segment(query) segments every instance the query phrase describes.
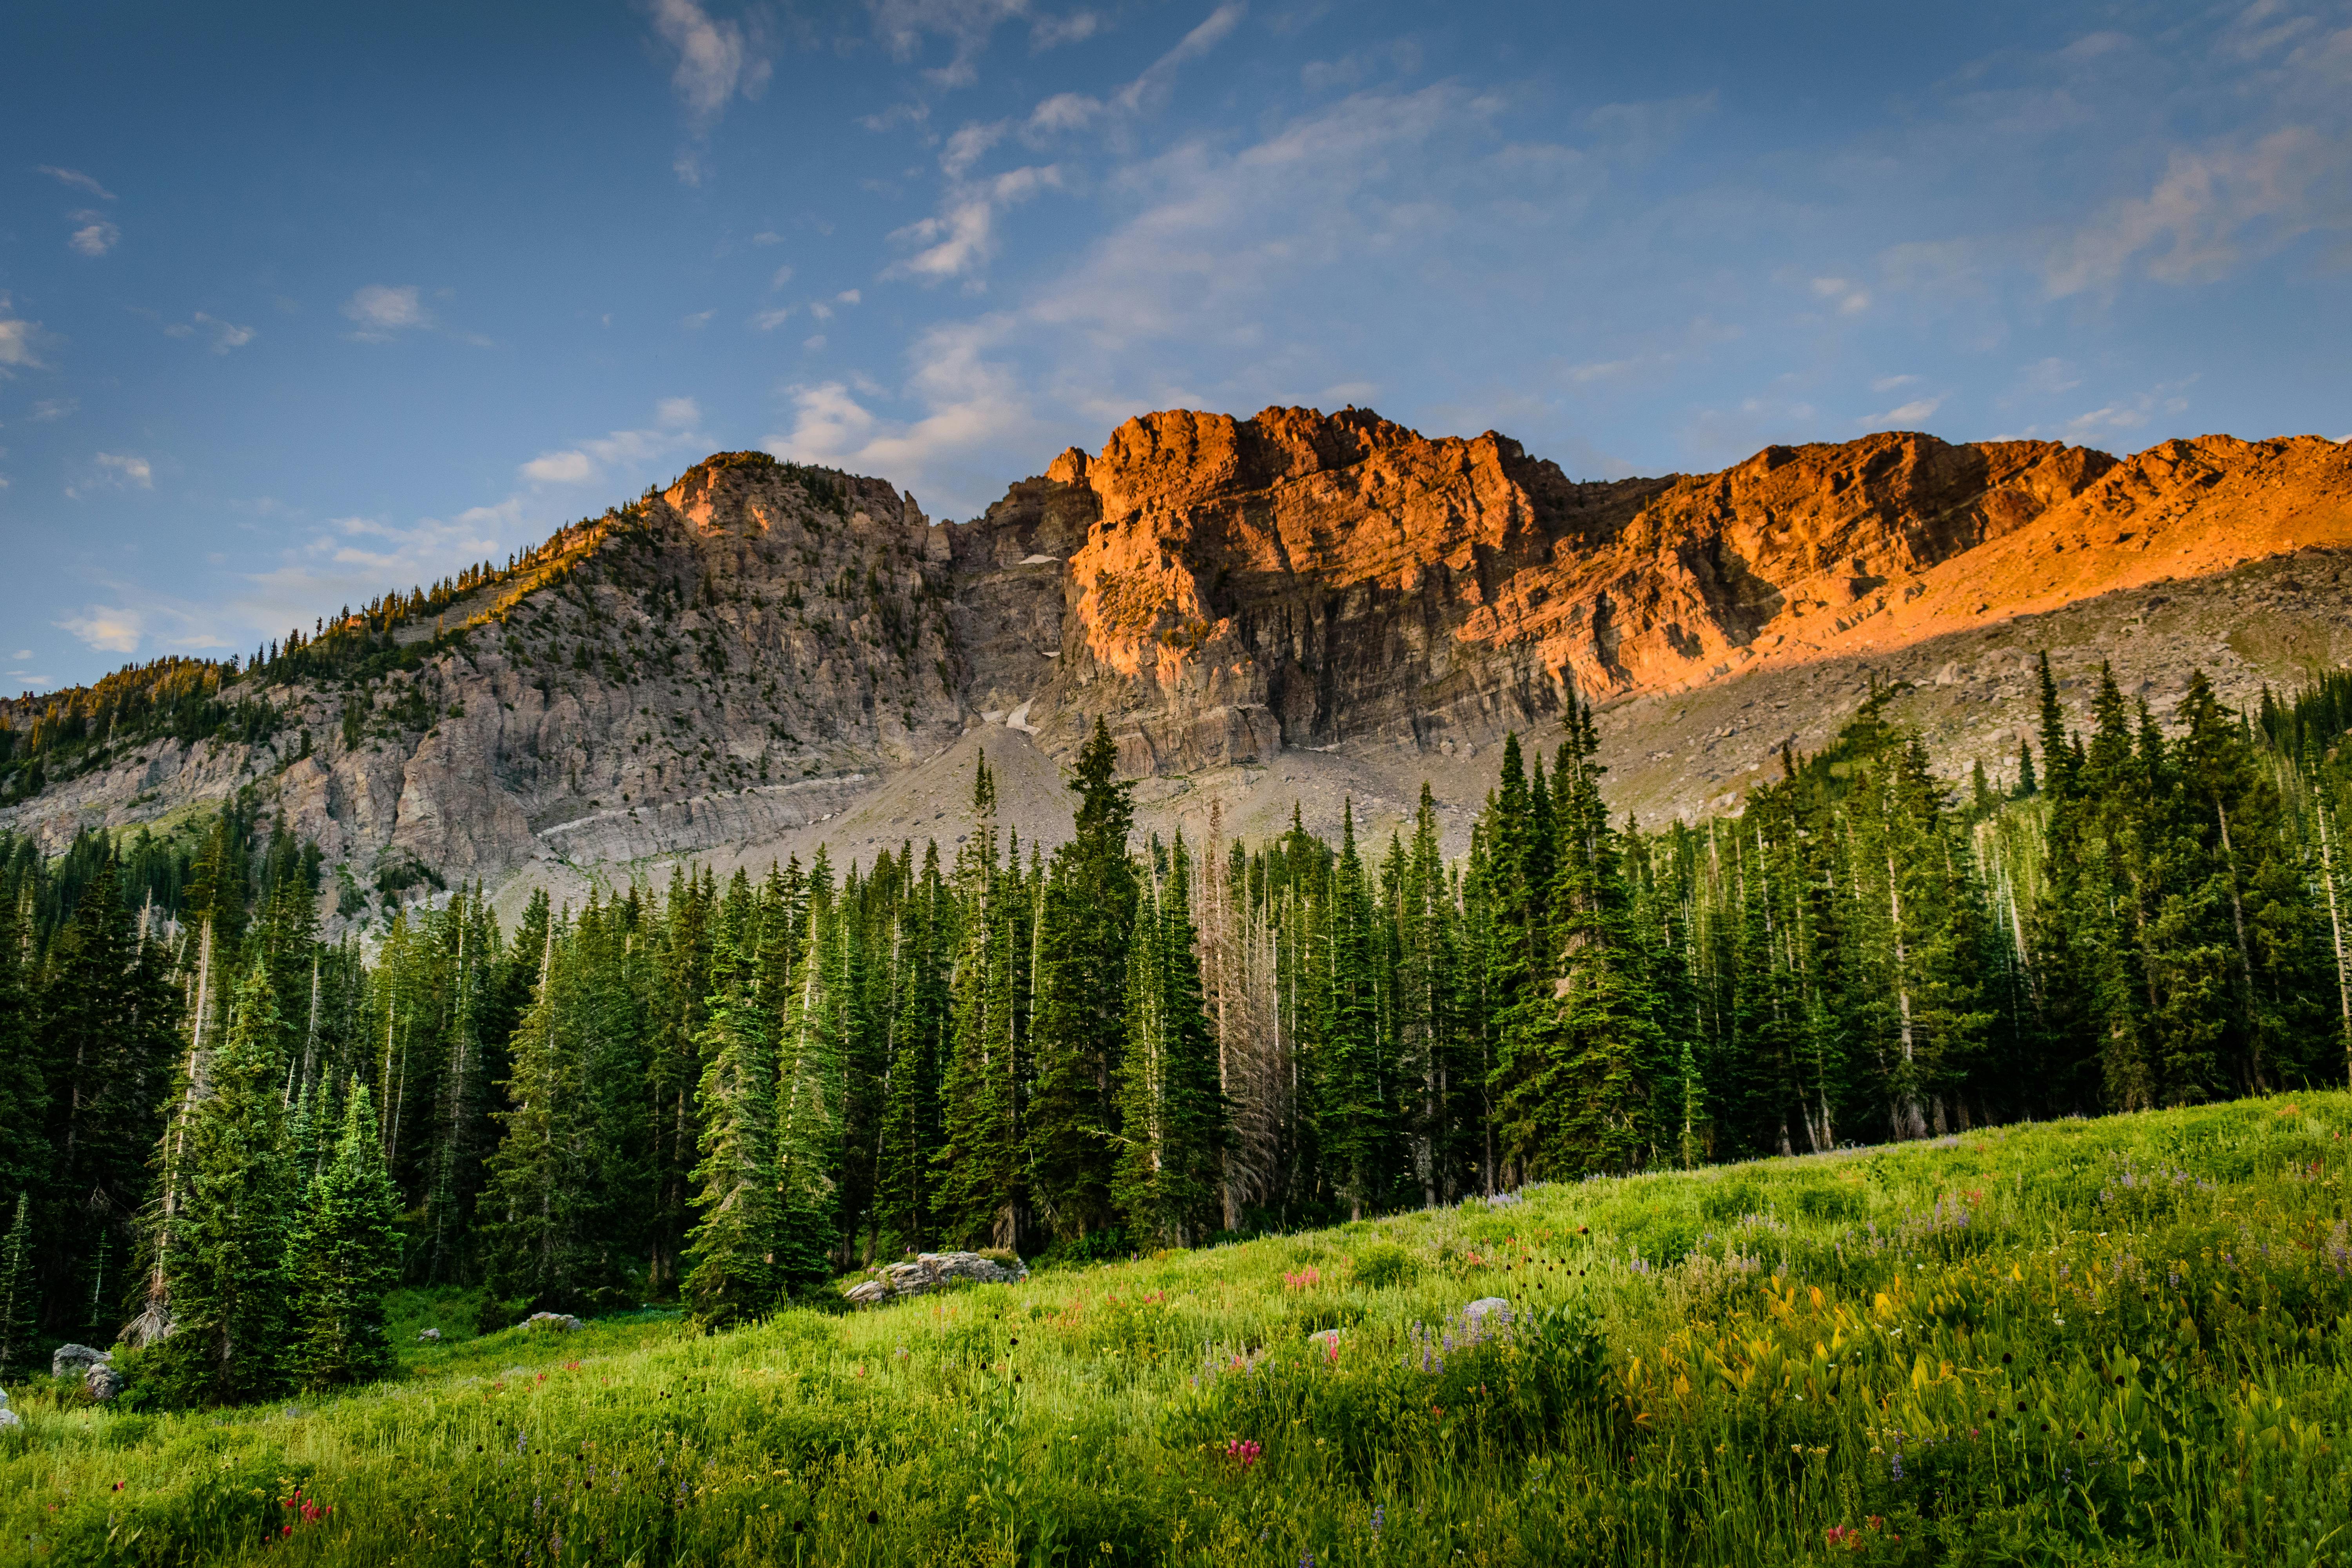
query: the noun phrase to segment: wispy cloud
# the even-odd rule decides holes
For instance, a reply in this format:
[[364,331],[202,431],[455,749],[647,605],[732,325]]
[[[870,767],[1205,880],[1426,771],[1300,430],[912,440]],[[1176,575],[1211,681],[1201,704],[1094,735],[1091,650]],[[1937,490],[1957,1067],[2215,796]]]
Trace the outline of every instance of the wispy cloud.
[[7,378],[15,370],[45,368],[36,351],[37,341],[40,335],[40,323],[14,316],[10,296],[5,291],[0,291],[0,378]]
[[1862,416],[1853,422],[1857,426],[1873,429],[1901,428],[1914,426],[1932,417],[1945,402],[1941,395],[1911,400],[1886,411]]
[[117,487],[152,489],[152,468],[146,458],[135,455],[98,452],[93,458],[100,474]]
[[686,111],[688,131],[695,143],[680,151],[674,163],[674,170],[684,184],[699,184],[706,174],[701,146],[734,98],[757,99],[771,78],[772,65],[762,51],[759,36],[737,20],[715,18],[698,0],[652,0],[651,10],[655,29],[678,57],[670,80]]
[[571,448],[545,453],[520,466],[520,477],[536,485],[578,485],[604,479],[613,469],[636,469],[662,456],[695,447],[706,439],[695,430],[701,418],[698,404],[691,397],[671,397],[657,402],[653,427],[614,431]]
[[81,171],[56,166],[43,165],[37,172],[49,175],[68,186],[83,190],[106,201],[116,201],[118,197],[92,176]]
[[138,610],[127,607],[90,605],[76,616],[53,623],[94,649],[128,655],[137,653],[145,630],[145,618]]
[[357,289],[342,307],[342,314],[359,326],[352,337],[364,342],[387,342],[401,331],[428,328],[436,324],[433,313],[422,303],[418,285],[394,286],[373,283]]
[[33,404],[32,419],[42,422],[53,421],[68,417],[79,409],[79,399],[64,397],[40,400]]
[[121,229],[102,214],[93,210],[85,209],[72,213],[70,221],[79,226],[68,237],[68,247],[79,254],[93,258],[105,256],[121,240]]
[[225,354],[251,342],[257,334],[255,329],[234,323],[198,310],[189,322],[170,324],[163,328],[166,335],[185,340],[202,331],[208,337],[210,350],[216,354]]
[[2046,291],[2054,298],[2113,287],[2136,260],[2149,277],[2173,285],[2210,282],[2227,276],[2245,260],[2273,253],[2309,232],[2352,228],[2352,144],[2309,126],[2289,126],[2246,142],[2224,142],[2173,152],[2165,174],[2146,195],[2113,202],[2055,249],[2045,270]]

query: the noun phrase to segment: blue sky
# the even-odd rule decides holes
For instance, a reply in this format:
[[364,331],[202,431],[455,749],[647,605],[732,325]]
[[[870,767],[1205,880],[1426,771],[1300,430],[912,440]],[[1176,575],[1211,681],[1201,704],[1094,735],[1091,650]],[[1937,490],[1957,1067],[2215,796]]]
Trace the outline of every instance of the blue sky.
[[323,613],[514,549],[671,476],[709,449],[752,447],[892,478],[938,517],[968,517],[1068,444],[1097,448],[1118,421],[1151,407],[1362,404],[1433,434],[1503,429],[1580,478],[1719,468],[1764,445],[1907,426],[1958,439],[2031,435],[2129,451],[2178,434],[2352,433],[2352,0],[2326,4],[1622,5],[1343,5],[1286,0],[879,0],[828,6],[710,0],[360,7],[24,3],[0,28],[0,523],[12,578],[0,607],[0,685],[39,690],[168,652],[237,653]]

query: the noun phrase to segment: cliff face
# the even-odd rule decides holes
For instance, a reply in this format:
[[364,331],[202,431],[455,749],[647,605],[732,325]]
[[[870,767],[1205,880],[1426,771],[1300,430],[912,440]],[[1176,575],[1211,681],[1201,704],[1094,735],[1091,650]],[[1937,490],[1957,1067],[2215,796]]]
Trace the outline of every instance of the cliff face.
[[[1820,743],[1871,679],[1907,679],[1937,695],[1922,721],[1956,766],[2012,747],[2027,647],[2051,646],[2066,668],[2112,657],[2157,698],[2201,664],[2233,700],[2352,652],[2352,628],[2335,565],[2275,581],[2243,574],[2294,551],[2352,549],[2352,449],[2318,438],[2172,441],[2127,459],[2045,442],[1958,445],[1908,432],[1766,451],[1717,474],[1579,484],[1500,435],[1433,440],[1352,407],[1335,415],[1273,408],[1249,419],[1174,411],[1129,420],[1094,457],[1072,448],[971,524],[936,527],[888,483],[745,458],[712,458],[648,501],[584,527],[566,569],[496,602],[457,605],[448,619],[475,622],[461,646],[367,688],[267,688],[285,723],[265,746],[150,742],[0,814],[56,850],[79,828],[142,822],[257,783],[361,885],[414,860],[453,880],[553,862],[585,868],[811,842],[852,807],[869,832],[954,833],[924,764],[976,731],[1067,759],[1099,715],[1151,806],[1217,780],[1405,794],[1423,771],[1466,805],[1486,763],[1465,763],[1507,731],[1541,729],[1574,691],[1600,706],[1617,791],[1646,811],[1721,806],[1779,742]],[[892,815],[892,789],[922,795],[922,811]]]
[[962,731],[949,604],[950,539],[886,482],[758,465],[698,467],[630,515],[592,523],[577,563],[504,609],[460,603],[446,622],[488,615],[459,647],[356,692],[334,686],[262,689],[285,717],[277,736],[260,746],[155,741],[0,814],[0,822],[59,848],[78,827],[126,826],[262,784],[294,827],[364,887],[384,871],[421,863],[448,880],[499,876],[538,858],[609,864],[755,840],[824,817],[875,778],[945,747]]
[[1072,450],[971,528],[1002,556],[1048,532],[1066,550],[1059,667],[1025,720],[1063,750],[1098,715],[1110,721],[1131,773],[1183,772],[1263,758],[1281,749],[1380,739],[1427,749],[1486,742],[1557,714],[1570,689],[1596,703],[1722,677],[1777,650],[1820,649],[1917,595],[1937,570],[2082,499],[2118,467],[2107,455],[2042,442],[1951,447],[1928,436],[1890,433],[1846,444],[1771,448],[1722,474],[1580,485],[1501,436],[1429,440],[1366,411],[1269,410],[1250,420],[1176,411],[1129,420],[1095,458]]

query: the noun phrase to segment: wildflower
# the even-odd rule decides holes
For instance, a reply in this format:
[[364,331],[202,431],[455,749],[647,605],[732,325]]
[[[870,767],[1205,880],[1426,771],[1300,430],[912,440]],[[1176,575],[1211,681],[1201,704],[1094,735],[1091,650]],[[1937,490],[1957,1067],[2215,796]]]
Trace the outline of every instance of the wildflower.
[[1385,1505],[1377,1505],[1372,1511],[1370,1524],[1376,1541],[1381,1537],[1385,1521]]

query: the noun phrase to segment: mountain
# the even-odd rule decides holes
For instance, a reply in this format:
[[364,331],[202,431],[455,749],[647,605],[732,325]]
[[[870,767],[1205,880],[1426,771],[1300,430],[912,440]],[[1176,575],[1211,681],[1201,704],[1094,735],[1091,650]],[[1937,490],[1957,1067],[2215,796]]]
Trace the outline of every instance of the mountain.
[[2198,667],[2235,703],[2352,655],[2341,570],[2352,547],[2352,449],[2317,437],[2171,440],[2126,459],[2051,442],[1946,443],[1916,432],[1767,450],[1717,474],[1579,483],[1502,435],[1433,439],[1356,409],[1150,414],[1121,425],[1096,456],[1073,448],[969,523],[934,523],[892,484],[744,453],[714,455],[663,490],[565,530],[521,560],[343,615],[243,669],[182,660],[0,706],[0,825],[59,850],[79,829],[169,820],[250,786],[337,867],[349,913],[458,879],[575,890],[692,858],[754,865],[827,841],[841,860],[907,837],[956,837],[973,753],[988,752],[1023,836],[1051,840],[1067,829],[1056,771],[1098,717],[1110,726],[1148,826],[1202,822],[1213,802],[1245,835],[1286,826],[1296,802],[1312,826],[1335,827],[1344,797],[1378,830],[1406,809],[1425,776],[1462,833],[1505,731],[1542,730],[1574,690],[1599,706],[1613,805],[1650,819],[1730,808],[1780,750],[1822,742],[1874,684],[1908,683],[1894,711],[1926,731],[1945,770],[2010,772],[2028,719],[2032,657],[2048,648],[2072,700],[2105,658],[2160,712]]

